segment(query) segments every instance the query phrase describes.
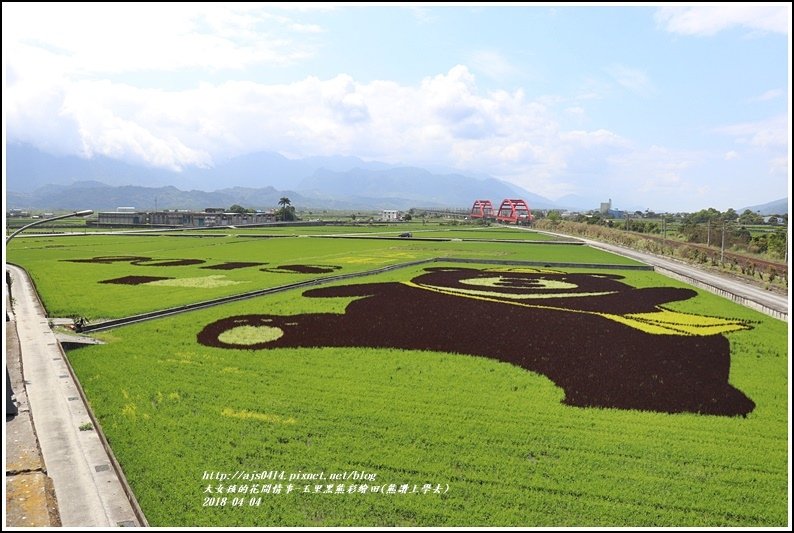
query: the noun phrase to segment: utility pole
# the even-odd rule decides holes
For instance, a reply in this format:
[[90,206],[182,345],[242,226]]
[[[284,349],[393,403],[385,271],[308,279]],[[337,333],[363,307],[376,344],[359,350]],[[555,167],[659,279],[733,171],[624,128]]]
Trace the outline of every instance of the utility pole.
[[711,246],[710,245],[710,220],[708,220],[707,223],[707,247]]
[[720,262],[722,266],[724,263],[724,256],[725,236],[725,223],[723,220],[722,228],[722,232],[721,253],[721,258]]

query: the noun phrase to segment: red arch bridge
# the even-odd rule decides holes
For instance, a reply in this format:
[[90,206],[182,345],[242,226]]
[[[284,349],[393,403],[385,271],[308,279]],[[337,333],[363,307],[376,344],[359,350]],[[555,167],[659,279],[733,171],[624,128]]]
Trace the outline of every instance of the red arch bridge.
[[504,199],[500,205],[499,209],[494,212],[493,205],[490,200],[475,200],[470,211],[469,216],[474,219],[490,219],[509,224],[530,224],[533,218],[528,204],[522,199]]

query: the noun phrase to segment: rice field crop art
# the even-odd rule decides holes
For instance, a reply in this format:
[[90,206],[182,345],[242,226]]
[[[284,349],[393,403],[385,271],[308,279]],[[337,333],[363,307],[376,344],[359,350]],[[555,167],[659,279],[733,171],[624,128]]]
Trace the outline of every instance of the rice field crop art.
[[[360,297],[346,307],[345,314],[265,315],[232,316],[208,325],[198,335],[199,342],[208,346],[256,349],[294,347],[361,347],[424,350],[488,357],[545,375],[565,391],[564,403],[582,407],[610,407],[668,412],[689,412],[728,415],[747,415],[755,406],[752,400],[729,384],[730,350],[728,340],[720,333],[749,328],[745,322],[678,313],[665,309],[663,305],[697,296],[692,289],[661,287],[636,289],[621,282],[622,276],[608,273],[578,274],[436,267],[408,282],[365,284],[313,289],[303,294],[310,298]],[[236,331],[247,333],[237,341]]]
[[273,238],[215,236],[207,237],[90,235],[82,236],[14,239],[8,247],[8,260],[25,268],[33,279],[49,315],[53,317],[80,315],[92,321],[122,317],[280,286],[319,277],[362,272],[386,266],[439,257],[458,257],[511,260],[593,262],[616,264],[637,264],[624,258],[582,246],[544,245],[497,242],[410,242],[354,238],[331,239],[308,236]]
[[[150,523],[159,526],[782,526],[787,522],[787,349],[786,324],[648,271],[496,267],[489,265],[438,263],[403,269],[308,290],[285,292],[96,333],[108,344],[75,349],[68,354],[93,409]],[[631,330],[648,345],[668,337],[691,351],[692,358],[670,358],[699,374],[698,353],[724,367],[696,378],[653,368],[635,357],[623,383],[612,380],[620,352],[617,333]],[[569,369],[556,368],[538,355],[543,343],[525,341],[533,333],[546,343],[559,320],[573,353],[548,344],[548,357],[563,357]],[[286,479],[221,481],[204,475],[283,472]],[[704,385],[691,394],[668,382],[669,376]],[[373,474],[374,479],[329,479],[350,472]],[[629,392],[651,405],[624,404]],[[524,356],[509,360],[502,342]],[[646,382],[663,400],[643,393]],[[246,490],[244,507],[231,505]],[[325,474],[325,480],[289,476]],[[613,340],[595,332],[609,327]],[[438,305],[442,296],[454,305]],[[336,327],[333,333],[317,317]]]

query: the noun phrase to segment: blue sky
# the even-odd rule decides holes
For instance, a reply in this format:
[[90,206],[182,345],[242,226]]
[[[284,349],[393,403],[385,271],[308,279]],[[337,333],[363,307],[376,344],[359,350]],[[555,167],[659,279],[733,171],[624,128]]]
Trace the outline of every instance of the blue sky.
[[611,197],[617,207],[663,210],[740,207],[787,196],[789,169],[791,4],[656,7],[486,6],[375,6],[232,4],[46,5],[3,3],[4,116],[7,141],[24,141],[53,153],[91,157],[101,154],[135,163],[178,170],[192,165],[209,166],[226,158],[259,150],[276,151],[288,156],[351,155],[394,163],[440,166],[499,177],[553,199],[571,194],[594,200]]

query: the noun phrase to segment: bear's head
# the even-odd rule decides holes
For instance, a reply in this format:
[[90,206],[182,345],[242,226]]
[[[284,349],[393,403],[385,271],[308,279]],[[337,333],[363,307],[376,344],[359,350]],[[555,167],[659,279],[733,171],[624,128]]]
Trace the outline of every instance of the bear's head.
[[426,273],[414,278],[411,282],[422,287],[465,296],[525,301],[555,299],[564,299],[611,295],[634,290],[634,288],[619,281],[623,276],[612,274],[563,273],[558,271],[522,268],[498,268],[483,270],[459,268],[434,267],[426,269]]

